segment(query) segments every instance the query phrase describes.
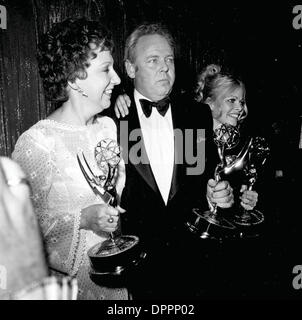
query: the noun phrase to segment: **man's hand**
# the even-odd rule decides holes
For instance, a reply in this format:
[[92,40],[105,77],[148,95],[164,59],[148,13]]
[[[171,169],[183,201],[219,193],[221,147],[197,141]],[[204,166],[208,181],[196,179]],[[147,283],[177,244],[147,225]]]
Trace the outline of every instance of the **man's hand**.
[[39,281],[48,275],[48,271],[44,254],[41,235],[30,199],[30,189],[25,180],[25,175],[17,164],[8,158],[1,158],[0,161],[0,266],[6,270],[6,288],[0,287],[0,297],[9,293],[18,291],[35,281]]
[[221,181],[217,182],[213,179],[208,180],[207,189],[207,197],[212,204],[216,203],[218,207],[225,208],[230,208],[234,203],[234,202],[233,190],[230,185],[227,181]]
[[125,117],[129,112],[128,108],[130,108],[131,102],[131,101],[128,95],[124,94],[118,96],[114,107],[115,113],[117,118],[120,118],[120,116]]

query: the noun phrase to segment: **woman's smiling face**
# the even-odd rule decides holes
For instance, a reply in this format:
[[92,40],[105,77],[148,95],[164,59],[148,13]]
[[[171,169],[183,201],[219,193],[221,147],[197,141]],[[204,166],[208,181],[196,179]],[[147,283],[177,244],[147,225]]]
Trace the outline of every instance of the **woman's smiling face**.
[[217,96],[215,100],[209,103],[211,108],[214,121],[214,126],[216,127],[220,124],[229,124],[233,126],[237,126],[238,120],[244,110],[245,106],[245,92],[242,87],[238,86],[236,87],[225,90]]
[[84,100],[88,104],[96,108],[96,114],[109,107],[111,102],[111,94],[114,86],[120,84],[120,79],[113,67],[113,59],[110,51],[95,51],[96,57],[89,60],[90,66],[86,69],[87,77],[84,79],[77,79],[76,82],[79,87],[84,91],[88,98]]

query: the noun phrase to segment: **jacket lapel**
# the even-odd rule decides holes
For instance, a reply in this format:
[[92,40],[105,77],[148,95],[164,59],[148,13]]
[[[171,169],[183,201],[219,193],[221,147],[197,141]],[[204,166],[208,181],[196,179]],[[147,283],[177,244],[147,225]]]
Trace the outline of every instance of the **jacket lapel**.
[[[143,136],[141,131],[137,140],[132,141],[131,134],[135,129],[140,130],[140,124],[136,108],[129,111],[129,115],[121,121],[128,121],[128,154],[128,160],[151,188],[162,200],[161,194],[152,171],[145,147]],[[174,134],[174,165],[170,191],[169,194],[168,201],[171,201],[176,194],[183,180],[185,168],[183,162],[184,160],[183,141],[179,140],[177,144],[176,136]],[[179,129],[183,131],[183,115],[182,111],[176,102],[171,99],[171,110],[173,126],[173,129]],[[133,92],[130,96],[132,106],[135,106],[135,102]]]
[[175,101],[171,100],[171,110],[172,118],[174,133],[174,166],[172,178],[171,183],[171,187],[169,195],[169,202],[174,197],[178,190],[183,179],[184,165],[183,167],[184,156],[183,147],[184,145],[182,140],[177,140],[177,131],[175,131],[175,129],[179,129],[183,132],[182,127],[181,125],[183,120],[182,117],[179,107]]
[[[133,94],[130,95],[131,100],[132,110],[130,110],[128,117],[123,120],[128,122],[128,135],[129,139],[128,152],[128,160],[134,167],[142,177],[148,185],[152,188],[154,192],[158,193],[161,198],[161,195],[155,179],[152,171],[145,147],[143,136],[141,131],[140,124]],[[133,130],[140,130],[139,134],[134,134],[132,142],[131,133],[133,133]]]

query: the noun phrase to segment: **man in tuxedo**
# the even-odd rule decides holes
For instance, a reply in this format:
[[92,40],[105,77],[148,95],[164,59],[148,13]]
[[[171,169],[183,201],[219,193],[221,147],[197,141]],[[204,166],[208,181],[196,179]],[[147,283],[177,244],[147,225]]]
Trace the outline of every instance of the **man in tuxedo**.
[[[128,93],[132,107],[129,113],[119,124],[120,141],[126,166],[126,183],[122,196],[121,204],[127,211],[122,217],[122,229],[124,234],[135,234],[139,236],[142,245],[147,254],[145,261],[135,273],[129,284],[134,299],[183,298],[194,297],[193,283],[197,288],[203,284],[195,282],[195,274],[199,272],[195,257],[200,243],[196,238],[192,241],[190,232],[185,228],[185,223],[191,212],[192,208],[198,206],[207,210],[208,202],[227,208],[233,205],[233,193],[228,183],[224,181],[217,183],[212,179],[213,173],[212,169],[215,164],[207,164],[205,151],[210,153],[212,136],[212,119],[210,110],[206,105],[202,107],[198,106],[189,98],[176,96],[172,91],[175,78],[174,55],[174,40],[168,31],[160,24],[144,24],[135,29],[126,41],[125,52],[125,65],[128,76],[133,80],[134,90]],[[197,154],[196,158],[192,155]]]

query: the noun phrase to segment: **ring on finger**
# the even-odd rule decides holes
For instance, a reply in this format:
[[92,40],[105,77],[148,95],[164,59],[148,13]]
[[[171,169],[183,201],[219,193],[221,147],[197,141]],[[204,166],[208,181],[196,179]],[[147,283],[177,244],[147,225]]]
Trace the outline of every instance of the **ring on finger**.
[[113,223],[114,220],[112,216],[111,216],[107,219],[108,223]]

